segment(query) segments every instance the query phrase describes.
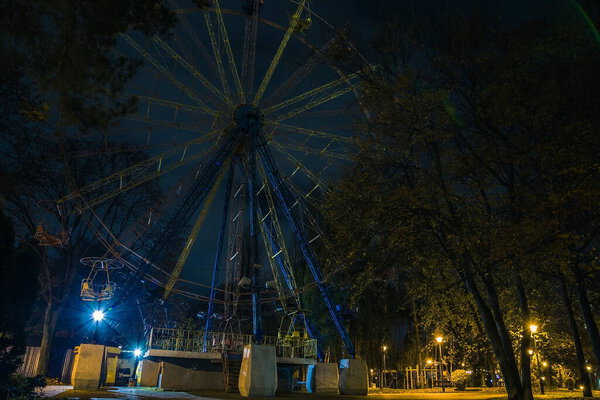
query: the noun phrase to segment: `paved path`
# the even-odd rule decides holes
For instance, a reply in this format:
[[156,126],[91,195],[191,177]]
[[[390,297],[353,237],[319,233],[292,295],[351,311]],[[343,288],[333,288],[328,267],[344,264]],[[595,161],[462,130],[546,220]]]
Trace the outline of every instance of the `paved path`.
[[[91,400],[110,399],[133,400],[153,400],[160,399],[173,400],[177,399],[188,400],[246,400],[238,394],[218,392],[209,392],[192,394],[184,392],[166,391],[154,388],[118,387],[106,388],[96,391],[69,391],[72,386],[48,386],[44,391],[46,397],[58,396],[59,399],[80,399]],[[498,390],[492,391],[488,390],[459,392],[449,391],[445,393],[419,390],[396,390],[391,393],[383,393],[373,392],[366,396],[346,396],[331,394],[288,393],[269,398],[260,398],[266,400],[495,400],[506,399],[505,392]],[[554,390],[543,396],[535,393],[535,400],[545,400],[556,399],[566,400],[577,397],[581,399],[581,391]],[[595,396],[600,396],[600,391],[594,391]]]
[[138,396],[146,398],[175,399],[184,399],[207,400],[219,400],[212,397],[202,397],[190,394],[185,392],[169,391],[157,390],[153,388],[145,388],[123,387],[119,387],[109,391],[111,392],[124,395],[128,397],[136,397]]
[[73,386],[65,385],[48,385],[42,390],[44,398],[45,397],[52,397],[60,394],[68,390],[74,389],[73,388]]

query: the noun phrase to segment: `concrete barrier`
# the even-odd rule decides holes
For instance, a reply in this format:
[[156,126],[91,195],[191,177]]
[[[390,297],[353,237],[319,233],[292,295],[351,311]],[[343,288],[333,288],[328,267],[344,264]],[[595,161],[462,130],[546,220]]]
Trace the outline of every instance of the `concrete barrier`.
[[318,364],[308,366],[306,388],[309,393],[338,393],[340,381],[338,365],[335,363],[316,363]]
[[257,345],[253,344],[244,346],[243,355],[238,384],[241,395],[245,397],[256,396],[273,397],[277,388],[277,365],[275,347],[266,345]]
[[158,381],[160,369],[160,363],[148,359],[140,360],[140,366],[138,366],[139,373],[137,378],[138,386],[149,387],[154,387],[158,386]]
[[339,388],[341,394],[348,395],[368,395],[368,378],[367,365],[365,360],[357,359],[342,359],[340,362]]
[[161,373],[159,383],[159,387],[163,389],[174,390],[225,390],[225,386],[222,372],[218,371],[200,371],[187,368],[163,361],[161,364]]
[[110,347],[106,346],[105,349],[105,358],[106,378],[104,384],[107,385],[114,385],[116,380],[117,369],[118,363],[118,358],[120,354],[121,350],[117,347]]
[[100,345],[86,344],[82,344],[76,348],[77,350],[76,358],[77,358],[72,376],[72,382],[75,390],[95,390],[100,387],[104,364],[104,359],[105,351],[104,346]]

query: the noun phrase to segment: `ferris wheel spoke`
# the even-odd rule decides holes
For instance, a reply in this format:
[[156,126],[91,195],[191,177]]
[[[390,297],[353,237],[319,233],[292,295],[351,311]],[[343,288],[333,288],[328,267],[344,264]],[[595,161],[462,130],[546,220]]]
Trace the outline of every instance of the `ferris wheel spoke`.
[[348,93],[354,89],[352,87],[348,87],[343,89],[338,90],[333,93],[311,101],[308,103],[302,106],[287,112],[287,113],[275,116],[273,119],[274,121],[278,122],[295,117],[311,109],[333,100]]
[[204,17],[206,26],[209,36],[218,72],[219,77],[221,81],[225,95],[229,101],[228,104],[232,104],[231,102],[232,96],[230,88],[227,79],[221,56],[220,47],[218,43],[216,35],[209,13],[205,10]]
[[303,9],[307,0],[299,0],[297,9],[291,17],[289,25],[270,65],[258,89],[252,102],[254,105],[258,105],[265,91],[271,80],[275,70],[279,63],[286,47],[292,35],[297,28]]
[[[69,202],[75,202],[71,212],[66,214],[80,213],[122,193],[152,180],[169,172],[209,154],[213,149],[197,149],[200,145],[217,136],[218,132],[213,133],[189,141],[134,165],[115,173],[88,185],[58,200],[57,205]],[[85,201],[84,196],[89,196]]]
[[218,112],[209,108],[204,101],[185,85],[182,83],[165,67],[153,56],[149,53],[127,34],[120,34],[120,36],[126,40],[136,51],[150,62],[156,68],[173,84],[181,90],[189,97],[196,102],[204,114],[215,116],[219,113]]
[[308,61],[294,71],[286,81],[273,91],[273,93],[265,99],[264,104],[269,105],[279,102],[312,72],[319,64],[319,60],[323,58],[323,54],[336,42],[336,37],[331,39],[311,56]]
[[[308,168],[301,162],[290,153],[282,146],[278,143],[273,141],[269,143],[291,163],[294,165],[295,169],[290,175],[294,175],[298,170],[302,171],[305,175],[311,179],[316,185],[320,186],[323,190],[327,192],[331,192],[327,184],[321,180],[319,174],[315,174],[312,170]],[[321,174],[329,166],[327,165],[322,171]]]
[[217,97],[221,99],[225,102],[227,101],[224,95],[213,86],[207,78],[203,75],[182,57],[172,48],[159,37],[156,34],[153,38],[154,42],[156,43],[174,59],[181,65],[193,76],[197,79],[209,90]]
[[[278,268],[278,264],[279,260],[275,259],[281,256],[281,254],[276,244],[272,240],[270,236],[267,232],[267,228],[265,223],[261,222],[259,226],[264,246],[267,252],[267,258],[271,269],[272,275],[276,284],[276,289],[279,297],[283,297],[284,289],[281,283],[282,280]],[[258,207],[257,212],[257,216],[260,222],[264,217],[264,213]],[[283,300],[282,305],[285,311],[287,307],[285,302]]]
[[316,88],[310,90],[273,106],[266,108],[264,112],[267,115],[286,107],[302,101],[310,97],[317,96],[341,85],[345,83],[350,83],[350,80],[357,77],[357,74],[353,74],[333,81]]
[[183,110],[192,112],[197,113],[202,113],[203,109],[197,106],[192,105],[163,99],[161,98],[147,96],[131,93],[127,93],[128,96],[134,96],[139,100],[145,103],[150,104],[157,105],[169,108],[173,108],[175,110]]
[[221,184],[227,168],[225,162],[220,170],[215,182],[206,198],[205,198],[203,206],[196,220],[180,254],[176,264],[165,287],[163,298],[166,300],[169,296],[179,278],[180,275],[187,260],[191,250],[205,221],[206,217]]
[[266,127],[271,127],[275,128],[275,133],[280,135],[279,131],[284,131],[306,135],[310,138],[311,137],[316,137],[328,139],[341,142],[346,142],[351,143],[354,141],[351,137],[329,133],[323,131],[305,128],[300,127],[292,125],[284,124],[275,122],[271,123],[267,123]]
[[171,128],[175,128],[179,130],[183,130],[191,132],[206,134],[211,133],[205,129],[201,129],[196,125],[181,123],[171,121],[167,121],[151,119],[147,117],[134,114],[126,114],[123,118],[128,120],[152,124],[152,126],[161,126]]
[[307,154],[311,154],[318,155],[325,158],[330,159],[330,158],[343,160],[352,161],[352,159],[349,155],[344,153],[340,153],[336,151],[328,150],[333,141],[331,141],[325,146],[321,149],[313,148],[307,145],[288,138],[285,143],[280,142],[274,138],[272,143],[277,143],[283,146],[288,149],[298,151]]
[[256,51],[257,34],[258,28],[259,1],[255,1],[253,4],[253,14],[246,18],[244,40],[242,63],[242,85],[243,83],[245,93],[250,97],[254,87],[254,75]]
[[[299,296],[295,291],[297,287],[293,271],[291,265],[289,254],[285,245],[285,241],[281,227],[279,222],[272,192],[263,167],[259,166],[258,170],[261,179],[264,196],[268,209],[266,214],[259,209],[259,217],[261,232],[265,243],[265,247],[269,253],[269,259],[274,277],[282,275],[289,290],[294,291],[294,297],[298,306],[301,305]],[[279,280],[276,279],[278,286],[279,297],[283,296],[283,288]],[[281,304],[285,306],[285,302]]]
[[225,49],[226,56],[228,60],[230,70],[233,77],[238,96],[239,101],[243,103],[245,100],[243,88],[240,80],[234,56],[232,51],[231,46],[221,10],[219,0],[213,0],[216,13],[217,22],[219,26],[219,30]]
[[[218,73],[215,63],[208,50],[190,24],[187,18],[187,16],[183,13],[174,12],[180,16],[179,20],[184,29],[192,40],[195,49],[199,50],[206,63],[210,68],[217,77]],[[178,8],[177,2],[173,0],[171,3],[174,7],[174,8]]]

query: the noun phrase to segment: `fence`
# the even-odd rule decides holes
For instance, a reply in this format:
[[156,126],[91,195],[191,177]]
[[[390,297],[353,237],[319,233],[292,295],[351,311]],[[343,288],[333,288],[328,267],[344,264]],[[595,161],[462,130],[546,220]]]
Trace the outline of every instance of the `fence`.
[[35,376],[38,364],[40,353],[40,347],[27,347],[26,352],[23,357],[23,362],[17,371],[18,373],[23,375],[27,377],[31,377]]
[[[147,345],[149,349],[202,352],[204,347],[204,331],[183,330],[168,328],[158,328],[156,327],[151,329]],[[265,336],[262,343],[269,345],[274,345],[276,349],[276,354],[278,357],[301,358],[316,358],[317,354],[317,340],[299,337],[283,336],[285,337]],[[253,335],[218,332],[209,332],[206,341],[206,352],[242,352],[245,346],[252,343]]]

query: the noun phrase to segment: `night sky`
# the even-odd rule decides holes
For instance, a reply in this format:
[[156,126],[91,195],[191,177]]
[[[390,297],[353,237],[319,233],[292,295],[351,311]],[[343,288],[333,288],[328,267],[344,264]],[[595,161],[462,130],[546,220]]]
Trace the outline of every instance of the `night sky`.
[[[344,1],[311,2],[311,9],[332,26],[327,26],[315,17],[312,28],[303,36],[312,43],[320,46],[333,35],[332,27],[349,27],[353,37],[363,46],[375,27],[385,19],[386,15],[408,13],[414,8],[418,11],[445,14],[479,11],[496,13],[509,24],[545,13],[541,2],[487,2],[483,4],[470,1],[429,1],[413,2],[386,0],[371,2],[352,0]],[[224,192],[221,188],[181,276],[186,279],[208,283],[212,267]],[[150,147],[148,153],[152,155],[198,136],[197,132],[182,130],[157,125],[153,123],[123,121],[120,138],[140,144],[146,142]],[[352,96],[344,96],[315,109],[319,111],[338,110],[337,115],[326,118],[304,114],[292,119],[290,123],[299,126],[326,131],[348,137],[352,135],[356,116]],[[155,69],[146,62],[146,66],[133,81],[128,92],[189,104],[194,104],[188,97],[164,78],[158,79]],[[257,87],[273,56],[282,37],[282,32],[259,23],[255,80],[254,86]],[[203,72],[216,87],[220,88],[218,78],[207,65],[207,60],[201,56],[194,43],[179,23],[173,39],[166,41],[199,70]],[[305,62],[309,54],[305,47],[292,40],[288,46],[266,92],[265,97],[282,83],[297,68]],[[205,128],[214,123],[211,118],[193,113],[180,113],[175,117],[172,109],[152,106],[150,113],[142,101],[137,116],[164,121],[175,120],[179,123]],[[171,68],[172,74],[183,83],[206,98],[210,96],[198,82],[168,57],[161,56],[155,45],[141,37],[133,37],[158,60]],[[243,16],[225,14],[224,18],[239,72],[244,29]],[[274,1],[266,0],[261,17],[285,26],[294,8],[293,2]],[[317,67],[287,98],[333,80],[337,77],[328,67]],[[184,18],[193,28],[208,52],[212,54],[201,13],[189,13]],[[193,167],[179,169],[161,178],[161,186],[165,193],[175,189]],[[305,156],[300,152],[290,151],[308,168],[319,172],[325,164],[323,158],[316,156]],[[336,160],[323,176],[327,180],[333,180],[349,163],[345,161]],[[290,173],[292,166],[279,154],[274,154],[284,173]],[[128,44],[120,43],[119,52],[142,59]],[[221,5],[223,9],[239,10],[239,0],[224,0]],[[322,148],[327,142],[317,140],[311,143],[312,148]],[[308,191],[310,182],[302,179],[296,183]],[[233,90],[232,75],[228,72],[229,83]],[[181,2],[180,7],[185,8],[185,4]]]

